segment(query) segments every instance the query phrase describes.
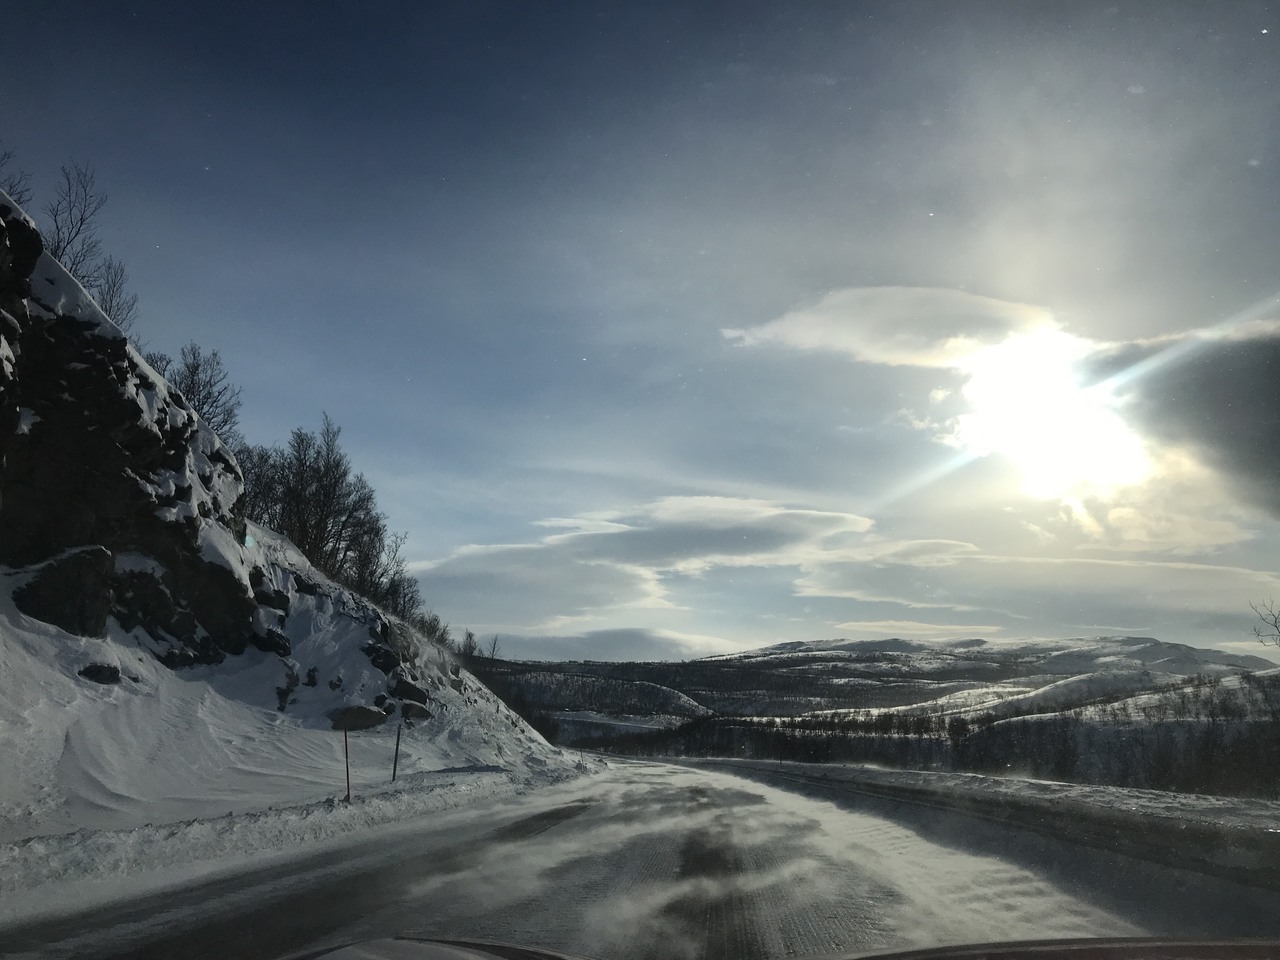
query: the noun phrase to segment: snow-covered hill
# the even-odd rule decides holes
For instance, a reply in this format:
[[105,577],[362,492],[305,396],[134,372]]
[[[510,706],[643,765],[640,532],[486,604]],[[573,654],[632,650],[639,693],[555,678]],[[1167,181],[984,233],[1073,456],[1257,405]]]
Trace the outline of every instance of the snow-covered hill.
[[1197,673],[1220,674],[1272,668],[1277,665],[1263,658],[1164,642],[1148,637],[1113,636],[1088,638],[1001,640],[970,639],[930,641],[895,639],[875,641],[834,640],[783,643],[737,654],[723,655],[708,659],[760,665],[784,663],[813,665],[820,664],[883,664],[915,673],[974,668],[986,664],[1012,667],[1023,673],[1065,676],[1099,671],[1142,670],[1179,676]]
[[[749,651],[680,663],[556,663],[485,665],[485,675],[500,676],[502,694],[510,701],[527,703],[564,719],[558,735],[567,743],[630,734],[647,726],[657,730],[670,728],[678,716],[813,718],[824,725],[845,716],[867,718],[886,713],[943,718],[991,719],[1066,711],[1101,702],[1111,703],[1176,686],[1186,680],[1228,682],[1245,672],[1264,673],[1276,667],[1268,659],[1138,637],[1060,639],[917,641],[913,640],[788,642]],[[610,691],[600,702],[583,702],[584,684]],[[589,723],[577,723],[573,711],[594,710]],[[684,709],[670,707],[678,697]]]
[[450,656],[315,570],[289,541],[244,520],[242,476],[232,453],[177,392],[134,350],[77,283],[45,252],[31,219],[0,193],[0,757],[0,841],[86,828],[113,829],[310,802],[345,793],[344,730],[349,732],[353,788],[389,782],[397,730],[403,733],[399,772],[410,777],[444,768],[502,770],[524,781],[566,776],[574,765],[509,710]]
[[[7,775],[0,779],[0,841],[83,828],[117,829],[300,804],[345,794],[344,733],[333,729],[333,711],[387,697],[388,678],[365,654],[371,609],[326,580],[308,586],[314,593],[293,593],[283,627],[292,649],[288,657],[253,649],[217,664],[170,669],[155,656],[149,637],[111,621],[104,637],[82,637],[25,615],[14,604],[9,592],[23,574],[0,574],[0,639],[0,753],[9,759]],[[442,650],[430,646],[409,662],[427,701],[419,710],[406,698],[398,777],[433,771],[473,769],[504,770],[521,779],[553,779],[568,774],[573,762],[547,743]],[[357,794],[390,782],[398,716],[394,714],[382,725],[349,734],[353,788]],[[119,669],[118,683],[97,683],[79,675],[88,663]],[[259,544],[272,542],[271,534],[258,530]],[[273,547],[286,552],[292,548],[283,540]]]

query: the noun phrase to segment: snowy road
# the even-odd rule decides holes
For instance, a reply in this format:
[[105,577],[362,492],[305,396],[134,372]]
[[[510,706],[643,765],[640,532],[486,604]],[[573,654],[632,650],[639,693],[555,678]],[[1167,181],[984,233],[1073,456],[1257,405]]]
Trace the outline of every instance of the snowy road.
[[385,830],[377,840],[71,918],[0,931],[0,952],[7,956],[272,958],[325,945],[397,934],[506,940],[603,958],[773,958],[991,940],[1104,935],[1273,936],[1280,934],[1280,895],[1098,852],[957,815],[777,780],[775,784],[720,773],[656,764],[620,763],[606,771],[516,801],[506,800]]

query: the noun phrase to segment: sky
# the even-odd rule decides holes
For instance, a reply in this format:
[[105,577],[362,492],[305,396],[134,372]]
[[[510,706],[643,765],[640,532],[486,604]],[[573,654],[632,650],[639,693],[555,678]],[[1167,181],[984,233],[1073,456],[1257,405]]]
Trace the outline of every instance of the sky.
[[140,304],[139,339],[170,354],[191,339],[218,351],[243,390],[242,427],[250,442],[276,443],[330,415],[406,546],[428,606],[459,631],[498,636],[507,656],[604,659],[687,658],[793,640],[1136,635],[1259,654],[1249,604],[1280,597],[1280,3],[758,2],[110,3],[45,0],[9,11],[11,41],[1,68],[0,140],[32,174],[38,209],[62,162],[90,162],[110,200],[102,215],[104,246],[127,264]]

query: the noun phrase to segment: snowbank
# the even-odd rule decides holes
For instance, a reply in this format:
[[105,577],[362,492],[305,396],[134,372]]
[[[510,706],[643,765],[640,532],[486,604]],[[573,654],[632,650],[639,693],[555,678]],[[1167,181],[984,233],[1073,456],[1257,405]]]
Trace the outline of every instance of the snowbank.
[[955,773],[893,770],[855,765],[725,759],[676,762],[728,770],[771,781],[783,781],[948,809],[1163,864],[1185,868],[1257,886],[1280,889],[1280,801],[1232,798]]
[[49,914],[81,911],[99,904],[263,864],[308,855],[360,840],[370,830],[485,801],[512,796],[563,781],[604,765],[596,759],[574,768],[564,765],[532,772],[477,766],[400,776],[396,784],[357,792],[348,804],[340,793],[320,801],[253,812],[121,830],[81,830],[74,833],[34,837],[0,846],[0,926]]

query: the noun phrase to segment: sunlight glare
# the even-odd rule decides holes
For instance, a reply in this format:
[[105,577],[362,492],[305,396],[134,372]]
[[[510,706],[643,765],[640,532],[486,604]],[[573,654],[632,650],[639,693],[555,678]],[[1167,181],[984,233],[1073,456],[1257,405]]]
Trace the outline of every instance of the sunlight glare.
[[1115,397],[1106,384],[1082,388],[1077,364],[1090,350],[1090,343],[1055,326],[1048,326],[1010,336],[1001,343],[976,351],[957,365],[970,378],[962,391],[971,411],[960,415],[949,442],[978,456],[997,454],[1010,459],[1020,470],[1024,492],[1036,498],[1059,498],[1069,495],[1101,495],[1145,480],[1151,468],[1141,440],[1119,414]]

